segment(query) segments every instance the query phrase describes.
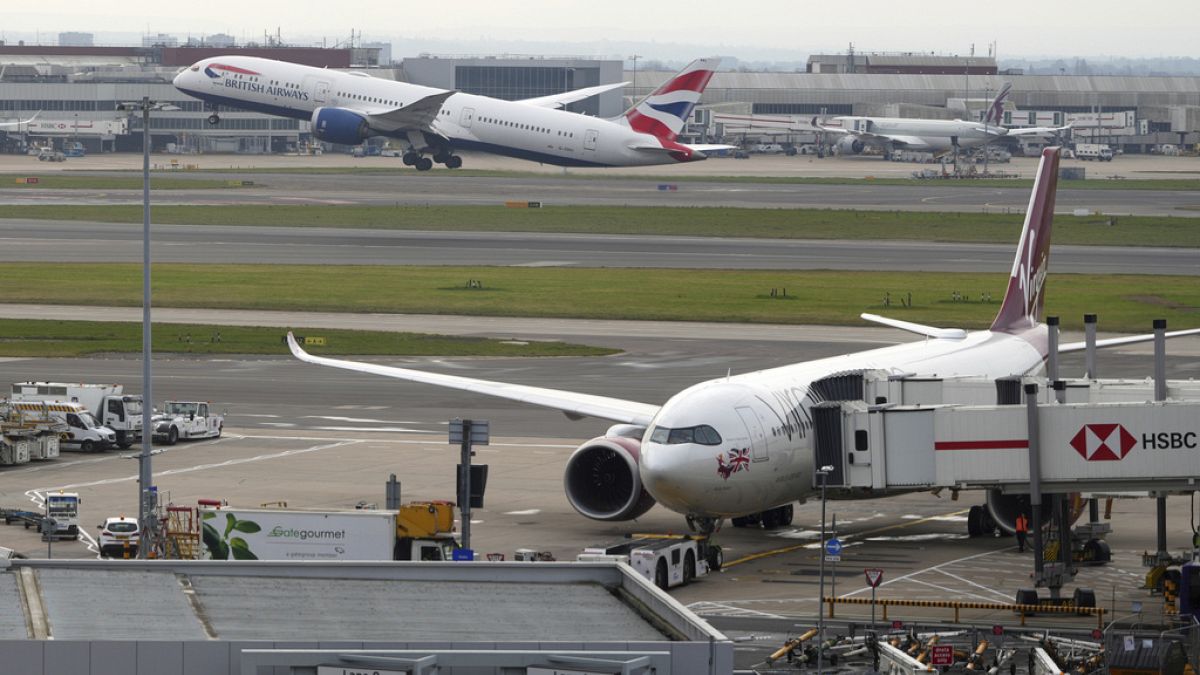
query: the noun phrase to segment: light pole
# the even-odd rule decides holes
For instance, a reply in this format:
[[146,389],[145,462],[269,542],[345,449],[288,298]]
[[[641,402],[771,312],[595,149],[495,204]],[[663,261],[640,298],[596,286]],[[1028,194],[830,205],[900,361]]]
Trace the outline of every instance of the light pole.
[[151,267],[150,146],[150,111],[155,110],[178,110],[177,107],[153,101],[147,96],[138,101],[117,104],[117,110],[141,111],[143,131],[143,346],[142,429],[141,452],[139,456],[139,524],[142,530],[142,544],[138,549],[138,558],[145,558],[147,550],[154,544],[157,528],[153,522],[155,494],[153,487],[151,464],[153,428],[152,424],[153,406],[152,386],[151,309]]
[[819,602],[818,623],[817,672],[820,675],[823,671],[824,625],[824,568],[826,529],[826,483],[827,475],[834,470],[832,465],[825,465],[816,471],[816,475],[820,477],[821,497],[821,529],[819,557]]

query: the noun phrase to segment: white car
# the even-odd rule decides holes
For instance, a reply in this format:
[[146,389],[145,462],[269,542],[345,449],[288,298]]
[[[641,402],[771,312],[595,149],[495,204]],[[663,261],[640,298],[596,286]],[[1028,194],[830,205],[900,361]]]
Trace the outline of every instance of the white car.
[[106,519],[105,523],[99,527],[100,531],[98,539],[100,557],[110,557],[121,558],[126,557],[126,552],[131,558],[136,556],[140,540],[140,527],[137,519],[120,516]]

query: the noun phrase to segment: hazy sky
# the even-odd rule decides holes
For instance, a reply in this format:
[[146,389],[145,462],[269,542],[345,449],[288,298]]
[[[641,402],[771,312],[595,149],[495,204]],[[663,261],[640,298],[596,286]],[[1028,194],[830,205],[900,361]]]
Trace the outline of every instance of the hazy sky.
[[53,44],[59,31],[139,33],[163,33],[197,36],[221,32],[243,39],[261,39],[264,31],[280,28],[285,41],[329,39],[330,45],[359,29],[367,40],[390,40],[396,42],[395,57],[406,56],[405,38],[462,40],[466,51],[476,40],[521,40],[545,42],[649,42],[694,45],[715,53],[752,58],[751,52],[783,50],[801,55],[823,51],[844,51],[849,43],[865,51],[917,51],[964,54],[975,44],[977,54],[987,54],[987,44],[996,41],[1000,57],[1039,56],[1200,56],[1196,46],[1200,20],[1200,0],[1168,0],[1139,4],[1113,0],[1043,0],[1039,2],[982,2],[971,0],[760,0],[749,2],[694,0],[655,3],[642,0],[454,0],[442,3],[405,2],[397,0],[258,0],[242,3],[211,5],[193,0],[155,0],[151,2],[82,3],[77,0],[40,0],[31,4],[9,1],[0,22],[0,38],[30,40],[39,30],[42,43]]

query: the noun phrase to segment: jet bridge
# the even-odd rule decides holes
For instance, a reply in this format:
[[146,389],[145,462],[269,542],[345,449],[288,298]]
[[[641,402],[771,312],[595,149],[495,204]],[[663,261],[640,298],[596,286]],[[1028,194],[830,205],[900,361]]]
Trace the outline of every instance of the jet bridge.
[[[1184,492],[1200,489],[1200,382],[1185,380],[1167,382],[1167,401],[1155,402],[1153,380],[1070,381],[1031,395],[1036,413],[1036,435],[1029,435],[1028,385],[1039,381],[1035,378],[991,381],[974,378],[954,380],[883,378],[881,374],[865,374],[865,400],[826,402],[813,407],[815,465],[833,467],[825,476],[826,487],[883,492],[941,488],[998,490],[1018,494],[1030,493],[1031,478],[1046,493],[1135,491]],[[1032,439],[1037,463],[1036,470],[1029,459]],[[993,404],[979,405],[990,397]]]

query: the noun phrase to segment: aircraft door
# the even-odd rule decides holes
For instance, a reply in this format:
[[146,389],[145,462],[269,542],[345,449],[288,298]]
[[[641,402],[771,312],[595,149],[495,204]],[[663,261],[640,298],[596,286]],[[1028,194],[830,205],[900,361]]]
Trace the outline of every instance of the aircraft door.
[[583,145],[584,149],[594,151],[597,149],[598,136],[599,134],[598,130],[589,130],[591,129],[585,131]]
[[736,411],[744,423],[751,441],[752,461],[756,462],[768,460],[767,444],[762,423],[752,408],[746,407],[736,407]]
[[469,129],[472,124],[474,116],[474,108],[463,108],[460,118],[460,126]]
[[316,80],[312,77],[307,77],[304,82],[304,86],[312,91],[313,101],[318,104],[323,104],[327,100],[330,88],[330,82],[323,80]]

